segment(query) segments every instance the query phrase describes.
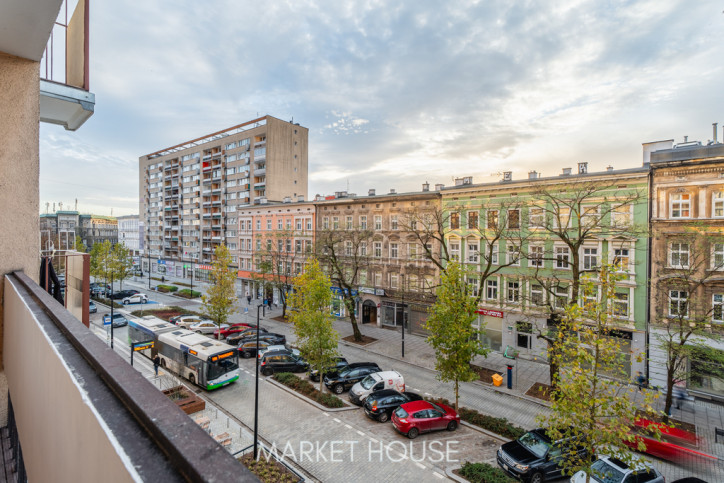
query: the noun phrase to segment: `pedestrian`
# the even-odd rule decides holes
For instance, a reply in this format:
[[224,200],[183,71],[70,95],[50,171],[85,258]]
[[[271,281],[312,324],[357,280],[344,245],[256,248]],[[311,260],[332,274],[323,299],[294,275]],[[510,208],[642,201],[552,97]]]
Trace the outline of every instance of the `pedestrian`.
[[677,409],[681,409],[682,403],[688,399],[689,395],[687,391],[684,387],[679,386],[675,386],[674,389],[673,394],[676,400],[676,405]]
[[161,363],[160,356],[157,354],[154,358],[153,360],[155,375],[158,376],[158,371],[160,363]]
[[164,283],[165,283],[165,278],[163,275],[161,278],[161,282]]
[[247,305],[250,305],[251,301],[251,296],[249,291],[247,289],[246,293]]
[[646,379],[642,372],[637,370],[637,374],[635,379],[638,386],[639,391],[642,391],[646,384]]

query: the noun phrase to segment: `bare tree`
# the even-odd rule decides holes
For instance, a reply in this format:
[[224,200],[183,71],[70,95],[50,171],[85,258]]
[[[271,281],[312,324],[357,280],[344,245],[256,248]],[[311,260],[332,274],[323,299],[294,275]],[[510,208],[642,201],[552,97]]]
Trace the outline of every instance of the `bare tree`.
[[293,278],[296,274],[294,268],[297,263],[301,265],[305,258],[301,243],[295,243],[293,230],[287,229],[260,234],[261,250],[257,252],[255,263],[258,271],[251,276],[265,285],[265,289],[270,287],[277,290],[282,308],[282,317],[286,317],[287,303],[287,294],[291,290]]
[[339,287],[352,326],[355,341],[362,341],[362,335],[358,327],[355,310],[356,300],[353,292],[360,284],[360,271],[365,270],[369,263],[369,245],[374,233],[370,230],[353,227],[346,230],[339,230],[323,229],[317,232],[316,245],[316,256],[334,286]]

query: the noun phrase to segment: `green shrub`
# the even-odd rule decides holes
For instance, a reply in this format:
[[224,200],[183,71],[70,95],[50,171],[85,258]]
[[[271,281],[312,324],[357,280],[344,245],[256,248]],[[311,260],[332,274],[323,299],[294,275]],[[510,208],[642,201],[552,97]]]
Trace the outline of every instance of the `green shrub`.
[[[517,439],[527,431],[510,423],[506,418],[498,418],[491,416],[482,414],[477,411],[464,407],[460,407],[458,411],[460,418],[464,421],[510,439]],[[443,398],[427,398],[433,402],[443,404],[451,407],[455,406],[451,402]]]
[[278,373],[273,376],[277,381],[296,391],[301,394],[306,396],[323,405],[330,408],[337,408],[345,406],[341,399],[331,394],[319,392],[315,387],[306,380],[304,380],[291,373]]
[[178,290],[178,287],[173,285],[168,285],[158,284],[156,288],[157,291],[165,293],[168,292],[174,292]]
[[183,289],[178,291],[178,295],[187,298],[197,298],[201,296],[201,292],[193,291],[189,289]]
[[465,462],[459,472],[461,476],[474,483],[506,483],[513,482],[516,481],[509,477],[499,468],[486,463],[475,463]]
[[110,299],[102,297],[91,297],[91,299],[102,304],[109,306],[109,308],[112,304],[114,308],[124,308],[124,306]]

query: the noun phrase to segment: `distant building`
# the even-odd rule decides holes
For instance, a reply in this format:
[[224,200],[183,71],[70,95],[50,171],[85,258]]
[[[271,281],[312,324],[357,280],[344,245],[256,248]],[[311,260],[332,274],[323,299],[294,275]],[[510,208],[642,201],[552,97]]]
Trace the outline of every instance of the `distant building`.
[[130,251],[132,256],[137,257],[140,253],[140,247],[139,242],[140,238],[139,221],[139,215],[126,215],[117,217],[118,231],[118,241],[128,248]]
[[58,211],[54,213],[40,214],[40,230],[41,250],[45,252],[53,250],[69,250],[76,249],[75,245],[76,237],[79,237],[89,250],[96,243],[101,243],[107,240],[112,244],[118,243],[118,223],[115,217],[87,214],[80,215],[78,211]]

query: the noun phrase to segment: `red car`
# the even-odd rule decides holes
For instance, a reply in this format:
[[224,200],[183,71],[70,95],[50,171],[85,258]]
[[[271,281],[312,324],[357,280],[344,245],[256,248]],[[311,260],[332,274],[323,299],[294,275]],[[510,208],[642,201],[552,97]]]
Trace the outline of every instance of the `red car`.
[[[221,338],[224,339],[230,335],[243,331],[247,328],[252,327],[246,323],[235,323],[226,328],[220,330],[221,334]],[[214,338],[218,338],[219,329],[215,329],[213,334]]]
[[394,426],[397,431],[411,439],[415,438],[421,433],[446,429],[451,432],[456,429],[460,423],[460,418],[454,409],[442,404],[435,404],[428,401],[420,400],[403,404],[394,411],[392,417],[392,421]]
[[[632,432],[637,436],[634,442],[625,442],[632,450],[637,450],[638,442],[641,441],[646,445],[645,453],[667,460],[677,462],[685,460],[689,461],[692,456],[697,457],[715,460],[714,456],[698,451],[699,447],[699,442],[696,435],[681,428],[671,427],[645,419],[639,418],[635,422]],[[659,428],[661,436],[660,441],[651,436],[646,430],[650,426],[654,426]]]

